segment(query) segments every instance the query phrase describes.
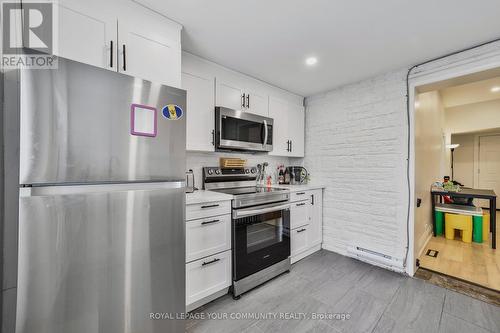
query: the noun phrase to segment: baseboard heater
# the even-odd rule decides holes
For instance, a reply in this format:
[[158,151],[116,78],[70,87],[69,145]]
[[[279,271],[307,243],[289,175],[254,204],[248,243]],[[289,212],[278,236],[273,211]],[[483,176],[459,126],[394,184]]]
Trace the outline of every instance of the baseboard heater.
[[392,270],[400,272],[404,272],[403,262],[403,258],[399,258],[364,248],[357,246],[348,246],[347,252],[349,256],[371,264]]

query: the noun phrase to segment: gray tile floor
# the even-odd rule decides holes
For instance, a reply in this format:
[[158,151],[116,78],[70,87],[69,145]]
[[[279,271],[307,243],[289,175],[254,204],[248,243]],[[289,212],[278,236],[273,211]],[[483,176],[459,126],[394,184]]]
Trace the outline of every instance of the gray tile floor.
[[[190,319],[187,324],[187,332],[258,332],[427,332],[500,332],[500,308],[431,284],[382,269],[330,252],[323,250],[293,265],[291,272],[283,275],[243,295],[240,300],[235,301],[228,295],[208,304],[193,313],[202,319]],[[326,314],[350,315],[349,319],[332,318],[312,319],[313,313]],[[283,319],[270,317],[268,314],[294,315],[302,319]],[[249,317],[241,319],[242,314]]]

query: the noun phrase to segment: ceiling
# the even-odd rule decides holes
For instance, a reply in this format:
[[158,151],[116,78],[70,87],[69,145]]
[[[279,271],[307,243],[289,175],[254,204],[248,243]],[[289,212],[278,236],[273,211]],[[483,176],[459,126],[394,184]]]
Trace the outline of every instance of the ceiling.
[[[405,67],[457,50],[500,37],[500,0],[471,1],[467,0],[379,0],[375,1],[357,0],[256,0],[252,1],[234,0],[135,0],[184,25],[181,45],[184,50],[304,96],[308,96],[385,72]],[[310,67],[305,66],[305,58],[316,55],[319,63]]]
[[444,107],[448,108],[463,105],[484,102],[500,99],[500,91],[492,91],[493,86],[500,89],[500,77],[497,77],[489,79],[450,87],[440,90],[440,92]]

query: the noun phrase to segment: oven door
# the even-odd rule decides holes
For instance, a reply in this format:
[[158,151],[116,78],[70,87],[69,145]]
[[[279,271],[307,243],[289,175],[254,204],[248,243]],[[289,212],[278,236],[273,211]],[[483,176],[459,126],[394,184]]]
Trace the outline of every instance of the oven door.
[[258,151],[267,152],[272,151],[273,123],[273,119],[249,113],[243,111],[230,109],[221,107],[216,107],[216,114],[217,150],[235,150]]
[[269,205],[233,210],[233,280],[237,281],[270,266],[288,258],[290,255],[290,240],[288,231],[290,223],[290,207],[288,202]]

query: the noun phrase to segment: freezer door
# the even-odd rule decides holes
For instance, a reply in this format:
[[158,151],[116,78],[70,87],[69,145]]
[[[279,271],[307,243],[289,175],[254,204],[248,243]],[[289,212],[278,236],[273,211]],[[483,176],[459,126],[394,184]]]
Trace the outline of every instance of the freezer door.
[[167,181],[185,179],[185,110],[186,92],[181,90],[61,58],[57,70],[21,70],[20,169],[20,184],[28,184],[138,181]]
[[185,235],[184,214],[185,194],[181,184],[167,184],[147,185],[81,186],[63,186],[32,189],[31,195],[23,190],[20,198],[18,289],[16,319],[16,333],[148,333],[184,332],[184,321],[172,319],[177,314],[181,315],[185,310]]

